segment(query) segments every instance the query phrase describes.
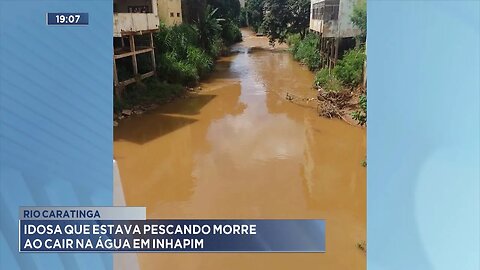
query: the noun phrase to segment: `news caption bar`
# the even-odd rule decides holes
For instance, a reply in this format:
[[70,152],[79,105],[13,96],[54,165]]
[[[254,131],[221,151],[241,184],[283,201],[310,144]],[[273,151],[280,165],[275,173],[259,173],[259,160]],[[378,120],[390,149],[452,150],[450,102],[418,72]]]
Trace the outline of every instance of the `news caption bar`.
[[146,207],[21,207],[20,211],[19,226],[19,252],[26,252],[321,252],[325,252],[325,221],[320,219],[316,220],[170,220],[146,219]]

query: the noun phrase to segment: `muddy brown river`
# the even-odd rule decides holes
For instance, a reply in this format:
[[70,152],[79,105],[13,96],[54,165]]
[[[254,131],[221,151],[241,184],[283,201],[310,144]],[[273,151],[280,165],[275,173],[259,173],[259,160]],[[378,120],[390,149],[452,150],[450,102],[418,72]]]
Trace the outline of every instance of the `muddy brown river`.
[[201,84],[202,89],[197,96],[172,102],[152,111],[122,120],[114,130],[114,157],[118,162],[126,204],[133,206],[147,206],[147,218],[182,219],[232,218],[237,219],[297,219],[311,218],[326,219],[326,253],[177,253],[138,253],[137,260],[140,269],[267,269],[310,269],[349,270],[366,268],[366,256],[356,245],[366,239],[366,169],[361,165],[366,153],[366,130],[341,121],[321,118],[316,113],[315,104],[291,102],[284,98],[288,94],[297,97],[314,97],[316,91],[312,89],[313,74],[294,60],[288,52],[282,51],[282,47],[271,50],[265,37],[258,37],[243,29],[244,41],[231,48],[235,53],[219,60],[215,73]]

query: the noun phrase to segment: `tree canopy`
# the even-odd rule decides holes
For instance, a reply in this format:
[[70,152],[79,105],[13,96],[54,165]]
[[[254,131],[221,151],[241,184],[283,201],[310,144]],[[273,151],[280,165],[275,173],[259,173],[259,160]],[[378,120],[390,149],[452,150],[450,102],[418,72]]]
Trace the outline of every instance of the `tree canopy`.
[[216,14],[218,18],[230,19],[236,21],[238,18],[240,14],[240,4],[239,0],[206,0],[207,4],[217,9],[217,10]]
[[265,15],[263,21],[262,26],[269,39],[271,44],[273,44],[277,41],[283,43],[289,34],[293,34],[300,33],[301,37],[304,37],[309,26],[310,12],[310,0],[265,0],[264,8],[265,10]]
[[365,35],[367,30],[367,14],[366,1],[362,0],[354,6],[353,12],[351,18],[352,23],[356,26],[361,30],[363,35]]
[[263,17],[264,5],[265,0],[247,0],[246,3],[246,11],[248,18],[248,22],[250,26],[252,26],[255,31],[258,31],[263,21]]

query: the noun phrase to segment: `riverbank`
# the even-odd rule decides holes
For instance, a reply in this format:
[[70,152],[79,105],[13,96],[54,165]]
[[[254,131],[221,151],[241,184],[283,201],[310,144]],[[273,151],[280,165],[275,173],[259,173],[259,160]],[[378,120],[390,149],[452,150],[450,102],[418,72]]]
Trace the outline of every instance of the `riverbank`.
[[317,109],[319,115],[328,118],[339,118],[350,124],[361,126],[366,125],[366,111],[363,106],[366,106],[366,90],[363,86],[362,82],[364,78],[364,70],[366,58],[365,53],[365,49],[361,47],[348,50],[333,68],[322,67],[322,57],[318,48],[320,40],[318,36],[314,34],[308,34],[302,39],[299,34],[289,35],[286,42],[294,59],[315,73],[315,79],[312,83],[316,89],[318,102]]

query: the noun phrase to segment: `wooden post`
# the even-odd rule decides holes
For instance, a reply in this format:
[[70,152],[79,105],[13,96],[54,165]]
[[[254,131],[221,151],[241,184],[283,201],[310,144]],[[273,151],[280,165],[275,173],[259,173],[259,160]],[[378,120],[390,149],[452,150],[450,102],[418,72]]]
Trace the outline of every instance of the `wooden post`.
[[115,95],[117,99],[121,99],[122,95],[122,89],[119,84],[118,75],[116,67],[116,61],[114,56],[113,63],[114,81],[114,87]]
[[334,65],[336,64],[338,57],[339,51],[339,47],[341,40],[341,38],[335,38],[335,43],[334,47],[335,45],[334,58]]
[[118,86],[119,82],[118,77],[116,66],[116,61],[114,56],[113,62],[113,66],[114,78],[114,85],[115,87]]
[[153,33],[151,31],[150,34],[150,39],[151,39],[150,46],[152,49],[151,54],[152,60],[152,64],[153,70],[156,74],[156,62],[155,58],[154,43]]
[[130,44],[130,48],[131,52],[133,52],[132,56],[132,60],[134,75],[135,78],[138,74],[137,58],[136,57],[134,35],[130,35],[129,38]]
[[319,50],[320,58],[320,68],[323,68],[323,58],[324,58],[322,53],[323,51],[323,39],[321,35],[319,36],[320,40],[320,46]]

